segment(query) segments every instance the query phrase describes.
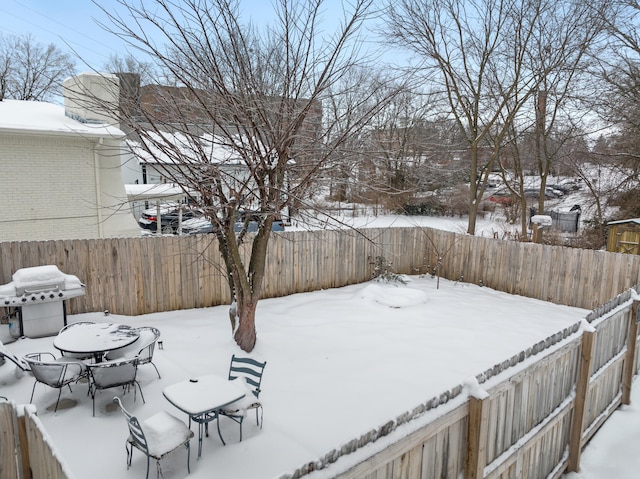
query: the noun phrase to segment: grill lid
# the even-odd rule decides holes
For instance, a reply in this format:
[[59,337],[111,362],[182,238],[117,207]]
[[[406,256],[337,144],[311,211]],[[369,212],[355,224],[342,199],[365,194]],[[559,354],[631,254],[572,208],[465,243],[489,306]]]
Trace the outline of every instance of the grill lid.
[[85,287],[76,276],[63,273],[54,265],[46,265],[16,270],[12,277],[13,281],[4,285],[0,285],[0,306],[22,306],[29,303],[58,301],[74,297],[85,295]]

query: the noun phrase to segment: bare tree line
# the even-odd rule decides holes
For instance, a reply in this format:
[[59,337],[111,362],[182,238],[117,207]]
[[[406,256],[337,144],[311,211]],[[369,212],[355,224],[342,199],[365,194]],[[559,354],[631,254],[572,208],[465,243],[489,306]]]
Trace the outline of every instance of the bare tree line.
[[[264,28],[245,19],[237,0],[156,0],[145,2],[118,0],[124,14],[104,13],[102,27],[125,41],[138,56],[114,57],[99,70],[137,74],[152,93],[150,101],[132,97],[114,104],[94,97],[95,107],[108,111],[144,154],[171,165],[164,176],[179,185],[212,222],[234,300],[230,310],[231,329],[238,344],[248,352],[256,345],[255,315],[262,284],[271,225],[283,209],[311,211],[320,190],[334,200],[370,203],[396,209],[425,200],[426,192],[468,183],[458,196],[469,218],[467,233],[475,234],[477,217],[492,174],[499,174],[517,204],[522,239],[527,240],[527,207],[524,176],[534,174],[539,180],[538,212],[545,212],[544,191],[551,175],[567,172],[592,180],[584,164],[607,164],[625,172],[616,192],[638,192],[639,152],[638,140],[640,91],[636,1],[467,0],[391,1],[355,0],[344,7],[339,25],[327,29],[325,0],[275,1],[275,18]],[[55,48],[45,49],[26,39],[5,41],[0,52],[0,99],[46,100],[73,67],[66,55]],[[381,64],[379,52],[369,49],[372,34],[365,29],[375,29],[389,57],[395,53],[409,58],[402,68]],[[261,220],[256,234],[233,230],[235,221],[243,210],[255,211]],[[601,225],[607,220],[604,198],[612,192],[592,187]],[[47,75],[29,75],[15,66],[22,62]],[[640,210],[640,201],[622,200],[628,211]],[[48,78],[48,83],[29,79]],[[226,151],[224,160],[215,156]]]

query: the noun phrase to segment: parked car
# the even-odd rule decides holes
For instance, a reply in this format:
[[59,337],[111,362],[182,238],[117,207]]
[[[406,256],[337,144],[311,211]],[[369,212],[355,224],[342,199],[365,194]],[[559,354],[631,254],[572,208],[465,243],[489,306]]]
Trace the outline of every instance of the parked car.
[[[213,225],[206,217],[198,217],[196,218],[189,219],[183,222],[179,232],[184,235],[213,233]],[[249,219],[247,230],[247,232],[255,232],[258,230],[259,218],[256,213],[240,213],[240,219],[234,223],[234,231],[239,233],[242,229],[247,214],[253,215]],[[284,231],[284,222],[280,219],[278,219],[273,222],[271,230],[274,231]]]
[[488,200],[495,203],[503,205],[508,206],[512,204],[513,200],[512,193],[507,190],[499,190],[494,192],[489,196]]
[[[164,234],[175,234],[178,230],[181,216],[183,222],[189,219],[201,214],[196,210],[187,206],[174,203],[166,203],[160,205],[161,223],[161,232]],[[138,222],[141,228],[155,232],[157,231],[157,206],[144,210]]]
[[[553,188],[545,188],[545,199],[551,199],[563,196],[562,191],[551,189]],[[535,199],[539,198],[540,192],[540,188],[526,188],[524,192],[525,197]]]
[[185,235],[202,234],[213,233],[213,226],[211,222],[207,218],[203,217],[196,217],[184,221],[179,229],[179,234]]

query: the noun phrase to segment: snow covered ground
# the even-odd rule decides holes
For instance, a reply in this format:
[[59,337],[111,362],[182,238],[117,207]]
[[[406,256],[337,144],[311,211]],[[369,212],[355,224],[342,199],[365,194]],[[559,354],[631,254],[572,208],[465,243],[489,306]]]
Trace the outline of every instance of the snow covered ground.
[[[165,478],[273,478],[289,472],[388,421],[585,317],[588,311],[506,294],[474,285],[441,280],[438,290],[435,278],[411,276],[407,285],[372,282],[340,288],[260,301],[257,316],[258,343],[250,356],[267,361],[263,382],[264,426],[261,431],[252,420],[245,421],[243,442],[238,442],[238,426],[230,421],[221,423],[227,446],[223,446],[215,433],[204,440],[202,459],[196,459],[197,441],[192,441],[191,475],[187,477],[185,452],[181,449],[162,462]],[[139,378],[147,403],[129,394],[122,397],[126,408],[143,419],[163,409],[186,420],[162,395],[163,388],[188,378],[209,373],[227,375],[231,354],[242,354],[231,338],[226,306],[128,317],[95,313],[70,316],[69,321],[114,321],[137,326],[148,325],[161,329],[164,349],[156,351],[154,360],[163,377],[159,380],[151,364],[140,367]],[[124,441],[128,435],[124,419],[110,401],[119,390],[98,392],[95,418],[91,414],[91,400],[83,384],[62,392],[62,398],[77,403],[72,407],[51,412],[58,392],[38,383],[33,402],[60,455],[77,478],[142,478],[147,463],[136,453],[131,471],[126,471]],[[12,363],[0,366],[0,393],[18,403],[28,403],[33,382],[28,375],[16,380]],[[36,351],[57,352],[50,338],[20,339],[6,347],[18,355]],[[314,474],[314,478],[332,477],[334,469]]]

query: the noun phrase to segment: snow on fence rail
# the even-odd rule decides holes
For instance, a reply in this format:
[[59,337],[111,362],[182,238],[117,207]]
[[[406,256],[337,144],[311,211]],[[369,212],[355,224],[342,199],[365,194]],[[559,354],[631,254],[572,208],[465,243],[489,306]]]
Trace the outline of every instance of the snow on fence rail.
[[[274,232],[270,243],[263,297],[274,297],[358,283],[372,278],[375,257],[381,256],[391,263],[396,272],[406,274],[435,273],[444,278],[484,285],[504,292],[592,310],[640,281],[640,256],[483,238],[427,228],[364,228],[358,232],[335,230],[300,232]],[[50,264],[79,277],[86,286],[86,296],[67,301],[68,314],[108,310],[117,314],[134,315],[228,304],[229,295],[224,268],[213,234],[181,237],[158,237],[32,242],[0,242],[0,284],[9,282],[13,273],[20,268]]]
[[[578,470],[581,449],[620,404],[629,404],[632,378],[638,372],[637,313],[640,303],[633,291],[628,290],[589,314],[585,320],[553,335],[476,376],[478,387],[467,389],[460,385],[422,404],[391,421],[327,453],[316,461],[305,464],[279,479],[298,479],[323,469],[324,476],[338,479],[373,478],[380,479],[460,477],[466,478],[505,479],[514,477],[557,478],[566,472]],[[384,448],[377,447],[376,441],[389,436]]]

